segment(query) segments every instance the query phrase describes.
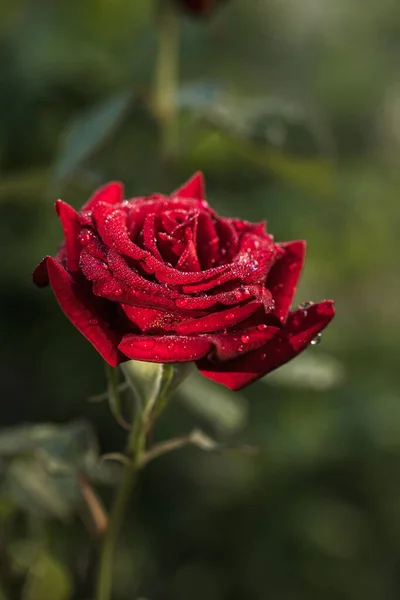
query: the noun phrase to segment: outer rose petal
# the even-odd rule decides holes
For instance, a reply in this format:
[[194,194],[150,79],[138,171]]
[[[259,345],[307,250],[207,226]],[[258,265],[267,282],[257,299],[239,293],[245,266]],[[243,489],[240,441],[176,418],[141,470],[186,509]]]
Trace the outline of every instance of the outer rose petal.
[[333,301],[324,301],[313,305],[305,311],[300,309],[291,314],[284,328],[269,342],[255,351],[228,362],[212,362],[207,359],[198,361],[197,366],[202,375],[233,390],[238,390],[249,384],[289,361],[307,347],[315,336],[328,325],[334,315]]
[[211,342],[203,337],[197,337],[170,335],[150,336],[129,334],[124,336],[118,348],[129,358],[144,361],[161,363],[178,362],[188,362],[198,360],[208,354],[212,347]]
[[57,300],[62,310],[72,323],[92,344],[104,359],[107,362],[114,367],[125,359],[118,350],[118,344],[121,338],[118,334],[109,327],[109,325],[95,305],[94,299],[88,294],[86,294],[84,290],[54,258],[48,256],[47,260],[47,268],[50,282]]
[[41,261],[37,266],[33,272],[32,277],[33,281],[36,286],[41,288],[45,287],[49,284],[49,280],[47,266],[47,260],[52,257],[46,256]]
[[275,301],[275,314],[281,322],[285,323],[296,292],[296,288],[302,269],[304,263],[306,248],[306,242],[301,240],[279,244],[279,246],[284,252],[283,256],[277,260],[271,269],[267,277],[266,283],[266,287],[271,291]]
[[196,172],[188,181],[175,191],[172,195],[174,197],[189,198],[193,198],[199,200],[203,200],[205,197],[205,184],[203,174],[200,172]]
[[249,353],[264,345],[280,331],[278,327],[269,325],[269,326],[262,325],[250,327],[235,331],[228,331],[225,333],[214,333],[209,336],[214,346],[214,350],[210,357],[211,361],[231,361],[240,355]]
[[67,269],[71,272],[79,271],[79,260],[81,248],[78,238],[81,228],[78,213],[69,205],[61,200],[57,200],[55,204],[55,209],[61,221],[65,238],[66,258]]
[[116,204],[122,202],[124,199],[124,187],[122,183],[118,182],[111,182],[96,190],[92,196],[84,206],[82,207],[81,212],[92,211],[95,206],[100,202],[103,202],[109,204]]

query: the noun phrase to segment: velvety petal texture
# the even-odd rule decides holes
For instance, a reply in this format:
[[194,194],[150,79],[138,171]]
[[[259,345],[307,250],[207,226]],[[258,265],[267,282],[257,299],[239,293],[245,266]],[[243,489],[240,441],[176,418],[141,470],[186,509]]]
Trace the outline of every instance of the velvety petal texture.
[[112,367],[129,359],[155,362],[195,362],[203,375],[234,390],[240,389],[288,361],[308,346],[334,316],[333,302],[308,303],[297,310],[290,311],[305,258],[305,241],[275,243],[264,224],[220,217],[206,202],[203,175],[197,172],[190,180],[170,195],[155,194],[145,197],[125,199],[122,184],[115,182],[98,189],[79,212],[59,199],[55,206],[66,239],[55,257],[45,257],[33,273],[34,283],[40,287],[50,284],[61,308],[72,323]]

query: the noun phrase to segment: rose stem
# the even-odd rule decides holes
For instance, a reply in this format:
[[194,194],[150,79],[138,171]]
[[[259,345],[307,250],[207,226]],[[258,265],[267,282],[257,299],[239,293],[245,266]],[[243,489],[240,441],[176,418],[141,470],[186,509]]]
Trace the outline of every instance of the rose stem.
[[172,160],[176,154],[178,144],[177,99],[178,76],[179,62],[179,19],[177,10],[173,3],[165,0],[158,0],[158,27],[159,31],[158,42],[158,48],[155,71],[153,94],[153,110],[160,127],[161,157],[163,161]]
[[[128,460],[124,468],[122,479],[117,489],[110,515],[109,524],[103,538],[101,553],[98,570],[96,600],[110,600],[111,596],[112,576],[114,558],[117,541],[130,498],[132,489],[139,469],[145,447],[147,428],[147,424],[143,417],[143,409],[141,408],[136,414],[126,445],[126,453]],[[115,385],[114,393],[118,395],[118,390]]]

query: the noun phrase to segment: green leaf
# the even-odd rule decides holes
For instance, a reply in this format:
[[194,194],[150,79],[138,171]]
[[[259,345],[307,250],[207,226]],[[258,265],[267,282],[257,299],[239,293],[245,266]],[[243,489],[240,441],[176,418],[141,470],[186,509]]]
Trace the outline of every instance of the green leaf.
[[48,598],[50,600],[68,600],[71,598],[73,589],[71,577],[66,567],[52,556],[43,551],[37,558],[29,570],[27,579],[22,594],[22,600],[43,600]]
[[131,91],[127,91],[98,104],[83,114],[72,120],[66,130],[55,169],[54,184],[70,177],[94,152],[98,151],[114,132],[125,117],[133,101],[133,95]]
[[52,516],[64,520],[72,513],[81,501],[81,489],[77,474],[71,470],[55,475],[47,470],[44,464],[33,458],[18,458],[13,461],[7,471],[3,487],[6,496],[11,498],[19,508],[30,513],[36,517]]
[[7,429],[0,432],[0,458],[10,458],[26,454],[35,455],[47,462],[51,467],[71,465],[77,467],[84,468],[96,460],[97,452],[97,444],[93,433],[89,425],[83,422],[75,422],[62,426],[49,424],[29,425]]
[[76,510],[82,500],[80,477],[83,475],[90,479],[107,483],[113,483],[118,479],[120,470],[113,466],[105,465],[100,462],[96,440],[89,426],[81,421],[62,426],[54,425],[30,425],[8,429],[0,432],[0,465],[4,474],[1,491],[21,509],[38,516],[50,515],[57,518],[65,519]]

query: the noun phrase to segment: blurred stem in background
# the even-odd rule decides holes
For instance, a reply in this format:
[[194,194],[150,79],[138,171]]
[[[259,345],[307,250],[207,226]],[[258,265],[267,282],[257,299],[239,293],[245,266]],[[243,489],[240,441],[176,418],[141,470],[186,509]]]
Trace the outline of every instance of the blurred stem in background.
[[178,13],[172,2],[165,0],[158,0],[157,4],[158,34],[158,49],[155,70],[152,104],[154,113],[160,127],[160,148],[162,161],[168,162],[176,156],[178,148],[178,119],[176,95],[177,95],[179,62],[179,20]]

